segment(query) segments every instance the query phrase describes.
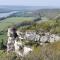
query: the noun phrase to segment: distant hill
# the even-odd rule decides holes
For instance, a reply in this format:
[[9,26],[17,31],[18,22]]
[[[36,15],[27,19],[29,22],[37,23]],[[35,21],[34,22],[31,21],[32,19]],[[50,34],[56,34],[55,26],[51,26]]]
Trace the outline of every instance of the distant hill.
[[13,14],[9,17],[38,17],[39,15],[43,17],[46,17],[50,19],[54,18],[60,14],[60,8],[56,8],[43,6],[0,6],[0,13],[6,13],[14,11],[20,11],[18,12]]

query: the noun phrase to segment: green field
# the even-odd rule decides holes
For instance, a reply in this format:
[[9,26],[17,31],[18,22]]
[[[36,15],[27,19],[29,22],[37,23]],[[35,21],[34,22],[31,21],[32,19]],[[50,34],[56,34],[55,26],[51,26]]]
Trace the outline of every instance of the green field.
[[11,17],[13,18],[8,18],[4,20],[0,21],[0,31],[7,28],[8,26],[12,25],[25,21],[32,21],[34,19],[31,17]]

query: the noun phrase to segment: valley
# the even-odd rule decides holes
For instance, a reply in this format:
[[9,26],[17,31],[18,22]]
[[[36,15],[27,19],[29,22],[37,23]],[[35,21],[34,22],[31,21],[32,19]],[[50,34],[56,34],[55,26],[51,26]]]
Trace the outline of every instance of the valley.
[[[22,57],[15,55],[17,54],[13,52],[8,54],[7,53],[7,46],[8,38],[10,38],[8,37],[13,38],[10,36],[7,36],[9,26],[10,27],[14,27],[12,26],[16,27],[17,31],[19,31],[20,35],[19,36],[20,40],[18,41],[14,41],[17,43],[20,43],[15,46],[16,49],[18,47],[22,50],[19,50],[19,54],[20,52],[20,51],[25,54],[25,52],[29,52],[27,50],[28,49],[29,51],[29,49],[33,52],[31,52],[26,56],[24,56],[22,60],[60,60],[60,8],[55,8],[39,7],[40,6],[36,7],[32,6],[33,7],[29,6],[1,6],[0,9],[0,60],[20,60],[21,58]],[[23,43],[22,43],[23,45],[19,47],[19,44],[21,44],[21,40]],[[26,49],[26,51],[24,50]],[[17,50],[16,52],[18,52]],[[30,49],[31,48],[33,49]]]

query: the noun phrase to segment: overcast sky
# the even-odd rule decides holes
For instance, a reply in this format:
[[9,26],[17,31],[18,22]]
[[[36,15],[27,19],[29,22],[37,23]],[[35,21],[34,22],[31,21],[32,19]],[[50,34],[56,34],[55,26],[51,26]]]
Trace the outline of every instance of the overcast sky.
[[14,5],[27,6],[55,6],[53,7],[57,6],[55,7],[60,7],[60,0],[0,0],[0,5]]

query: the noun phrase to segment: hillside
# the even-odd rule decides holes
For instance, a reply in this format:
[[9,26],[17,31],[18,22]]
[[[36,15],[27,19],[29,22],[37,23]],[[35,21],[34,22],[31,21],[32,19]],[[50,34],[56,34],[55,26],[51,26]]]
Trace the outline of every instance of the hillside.
[[[36,60],[34,59],[40,60],[44,60],[49,59],[54,60],[52,59],[56,60],[58,59],[59,60],[60,59],[59,55],[60,57],[60,50],[59,52],[60,48],[59,50],[60,42],[54,42],[53,44],[49,44],[41,46],[37,43],[37,44],[33,42],[30,42],[30,45],[31,43],[34,48],[34,51],[29,55],[28,56],[23,58],[23,60],[27,59],[26,60],[28,59],[33,60],[31,59]],[[34,30],[34,32],[35,30],[38,34],[40,30],[45,31],[43,32],[48,32],[60,35],[60,20],[47,20],[49,21],[44,21],[40,23],[36,22],[38,23],[34,23],[30,26],[20,28],[22,27],[17,28],[22,31]],[[1,60],[6,59],[4,60],[8,59],[6,60],[13,60],[13,59],[17,60],[21,59],[18,57],[18,59],[14,52],[12,55],[12,53],[7,56],[7,52],[4,50],[0,50],[1,57],[0,55],[1,59],[0,57]],[[24,21],[25,21],[25,18],[17,18],[19,19],[15,18],[10,18],[10,20],[8,21],[8,18],[7,20],[3,20],[2,22],[5,22],[3,21],[7,22],[11,21],[9,22],[12,22],[17,23],[22,21],[19,21],[20,19]],[[5,39],[7,39],[6,34],[6,32],[2,31],[1,30],[0,37],[1,41],[0,39],[1,43],[3,39],[4,44],[6,45],[6,41],[4,42]],[[11,20],[15,20],[15,19],[19,20],[16,22]],[[2,39],[3,36],[5,38]],[[27,21],[29,18],[27,19],[26,17]],[[30,19],[31,21],[31,18]],[[0,44],[0,46],[1,46],[1,45]],[[2,45],[2,47],[3,47],[3,46]],[[47,56],[48,56],[48,57],[47,58]],[[8,58],[6,58],[6,57],[7,57]]]
[[[29,7],[30,8],[23,6],[25,7],[19,6],[21,7],[17,6],[19,7],[12,6],[8,7],[10,6],[5,6],[5,11],[4,9],[4,5],[2,9],[0,6],[1,11],[0,12],[2,13],[6,13],[12,11],[17,11],[15,10],[20,11],[11,15],[11,16],[0,21],[0,60],[60,60],[60,40],[56,40],[56,38],[55,40],[56,36],[60,38],[60,11],[59,7],[58,9],[54,9],[50,8],[52,9],[46,8],[46,9],[39,7],[34,7],[36,9],[33,9],[33,7]],[[10,45],[8,44],[7,43],[9,39],[7,38],[11,38],[12,38],[12,34],[11,36],[7,36],[8,31],[8,27],[9,28],[11,27],[15,27],[19,33],[19,31],[20,31],[19,35],[17,37],[21,38],[15,41],[14,39],[14,44],[15,42],[20,43],[22,42],[19,40],[22,40],[23,44],[21,47],[19,44],[16,45],[19,47],[19,51],[20,53],[20,48],[21,48],[21,52],[26,51],[22,49],[28,47],[28,48],[32,48],[32,51],[29,52],[29,54],[23,57],[18,55],[18,53],[17,55],[15,50],[15,52],[11,52],[7,54],[7,45]],[[46,39],[42,37],[48,37],[47,41],[44,40]],[[44,33],[49,33],[50,35],[47,34],[47,35]],[[50,42],[50,40],[52,41],[54,42]],[[27,48],[26,52],[28,50]],[[51,40],[50,38],[51,36]],[[10,39],[11,40],[13,39]]]

